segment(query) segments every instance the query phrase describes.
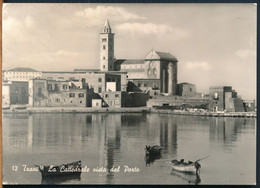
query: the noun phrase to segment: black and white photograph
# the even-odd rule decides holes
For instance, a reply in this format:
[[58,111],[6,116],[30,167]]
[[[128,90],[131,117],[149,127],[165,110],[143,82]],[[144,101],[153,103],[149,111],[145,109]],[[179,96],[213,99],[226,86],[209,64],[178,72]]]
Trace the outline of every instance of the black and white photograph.
[[80,3],[4,3],[2,11],[2,161],[2,185],[58,185],[62,184],[77,185],[241,185],[256,185],[257,99],[257,3],[251,3]]

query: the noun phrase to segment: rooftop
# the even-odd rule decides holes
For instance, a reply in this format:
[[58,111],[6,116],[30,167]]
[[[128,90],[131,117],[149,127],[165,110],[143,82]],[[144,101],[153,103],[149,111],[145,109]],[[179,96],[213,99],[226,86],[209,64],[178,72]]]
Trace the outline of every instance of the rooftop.
[[144,64],[145,63],[145,59],[118,59],[114,62],[115,66],[117,64]]
[[159,59],[170,60],[178,61],[176,57],[169,53],[164,52],[160,52],[156,51],[157,55],[161,58]]

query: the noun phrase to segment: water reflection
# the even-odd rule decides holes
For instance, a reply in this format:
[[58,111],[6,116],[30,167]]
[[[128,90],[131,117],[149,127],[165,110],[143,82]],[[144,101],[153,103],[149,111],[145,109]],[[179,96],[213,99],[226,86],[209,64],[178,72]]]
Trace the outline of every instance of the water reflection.
[[172,175],[182,179],[183,180],[190,184],[193,184],[198,185],[201,181],[200,175],[197,173],[196,173],[180,172],[173,169],[172,168],[171,175]]
[[159,155],[155,155],[149,156],[151,155],[146,155],[144,159],[145,159],[146,165],[147,166],[148,166],[153,163],[154,163],[154,161],[161,158],[162,157],[160,153]]
[[[162,162],[182,157],[192,159],[204,152],[208,154],[210,147],[216,147],[216,151],[220,152],[221,150],[232,152],[233,149],[241,139],[241,135],[246,133],[255,134],[255,119],[217,118],[167,115],[157,114],[35,114],[31,115],[3,115],[3,150],[6,157],[4,162],[14,163],[15,159],[11,160],[8,157],[15,153],[18,157],[22,153],[27,153],[28,161],[38,160],[37,163],[56,163],[66,161],[71,161],[73,156],[80,156],[84,159],[83,163],[97,167],[104,167],[108,169],[129,163],[138,166],[148,169],[147,176],[154,171],[148,171],[158,166],[158,171],[167,169],[169,166]],[[109,171],[104,175],[96,175],[96,181],[100,183],[111,184],[116,184],[122,176],[122,174]],[[149,157],[144,157],[145,154],[144,149],[145,145],[158,145],[162,146],[162,154],[153,158]],[[171,172],[173,176],[177,177],[177,181],[181,178],[187,183],[197,184],[201,181],[200,177],[193,176],[176,172]],[[65,182],[77,181],[88,182],[86,175],[84,180],[75,178],[70,180],[61,180],[60,183]],[[55,180],[44,180],[44,183],[51,183]],[[36,154],[41,157],[30,158]],[[60,153],[60,158],[56,156]],[[135,174],[137,178],[140,174]],[[145,168],[145,166],[150,166],[149,168]]]
[[72,181],[80,181],[81,179],[81,174],[74,174],[70,175],[57,177],[42,177],[41,184],[59,184]]
[[242,132],[244,128],[249,128],[254,130],[254,122],[253,124],[254,119],[240,118],[212,118],[211,120],[210,118],[209,134],[209,138],[210,142],[221,141],[223,144],[225,150],[228,151],[232,150],[232,147],[237,140],[238,139],[237,134]]

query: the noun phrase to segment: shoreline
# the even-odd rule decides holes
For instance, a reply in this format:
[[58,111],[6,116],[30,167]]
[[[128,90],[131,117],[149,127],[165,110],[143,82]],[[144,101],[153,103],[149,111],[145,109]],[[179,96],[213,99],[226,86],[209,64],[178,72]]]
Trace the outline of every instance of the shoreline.
[[155,109],[148,107],[136,107],[114,108],[104,108],[82,107],[28,107],[25,109],[10,109],[6,110],[2,109],[2,114],[31,114],[52,113],[147,113],[168,114],[176,115],[197,116],[218,117],[231,117],[252,118],[256,118],[258,113],[254,112],[225,112],[227,113],[219,112],[194,112],[180,111],[176,111],[161,109]]

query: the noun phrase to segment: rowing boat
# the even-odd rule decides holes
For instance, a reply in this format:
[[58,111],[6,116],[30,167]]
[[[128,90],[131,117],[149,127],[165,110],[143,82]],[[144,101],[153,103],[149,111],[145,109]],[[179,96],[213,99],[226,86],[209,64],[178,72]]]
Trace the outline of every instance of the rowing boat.
[[177,160],[172,160],[171,163],[173,169],[177,171],[186,172],[188,172],[197,173],[198,171],[201,167],[201,166],[197,161],[193,162],[192,161],[186,162],[185,163],[183,159],[179,161]]
[[145,150],[146,152],[146,156],[154,156],[162,154],[161,153],[162,147],[157,145],[153,146],[146,146]]

